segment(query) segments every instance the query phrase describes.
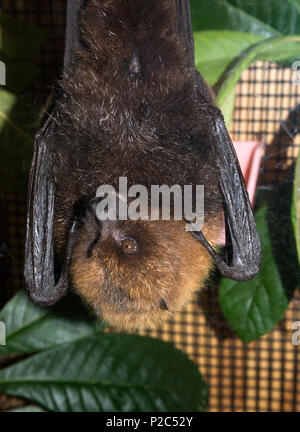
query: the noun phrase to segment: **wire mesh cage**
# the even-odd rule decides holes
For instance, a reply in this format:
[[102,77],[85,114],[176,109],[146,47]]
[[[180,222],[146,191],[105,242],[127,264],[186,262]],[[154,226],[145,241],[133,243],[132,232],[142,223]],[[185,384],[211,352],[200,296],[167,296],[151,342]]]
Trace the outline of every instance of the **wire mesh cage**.
[[[300,318],[300,295],[295,295],[284,318],[277,327],[259,340],[250,343],[246,346],[234,335],[222,314],[218,302],[218,290],[213,284],[194,297],[185,309],[176,314],[160,328],[139,332],[171,342],[198,364],[200,370],[210,387],[209,411],[300,411],[300,347],[292,344],[292,323]],[[296,85],[295,72],[289,67],[267,62],[258,62],[244,72],[237,86],[234,118],[231,129],[232,138],[239,141],[260,140],[265,142],[266,148],[260,171],[259,185],[268,185],[278,181],[293,164],[297,155],[300,142],[300,137],[296,133],[291,136],[288,145],[281,142],[280,126],[288,117],[290,112],[300,101],[300,85]],[[61,71],[64,45],[65,0],[46,0],[42,2],[35,0],[2,0],[2,10],[24,22],[38,25],[46,30],[46,38],[37,61],[41,71],[39,77],[33,85],[25,91],[24,96],[39,104],[45,101],[51,89],[51,85]],[[1,280],[0,301],[2,306],[23,284],[22,274],[25,227],[26,197],[18,195],[2,195],[0,201],[0,229],[1,241],[7,245],[13,258],[5,257],[0,262],[0,272]]]

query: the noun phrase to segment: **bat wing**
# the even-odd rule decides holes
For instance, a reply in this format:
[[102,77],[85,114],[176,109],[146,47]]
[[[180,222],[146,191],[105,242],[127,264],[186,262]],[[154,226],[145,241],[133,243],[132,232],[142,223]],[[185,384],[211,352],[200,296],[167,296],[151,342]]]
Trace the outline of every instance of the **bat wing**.
[[[223,198],[226,228],[226,252],[229,262],[225,262],[221,256],[217,254],[205,238],[204,233],[194,230],[193,235],[199,240],[212,256],[218,268],[223,276],[240,281],[248,280],[255,276],[259,271],[261,263],[261,251],[260,240],[256,228],[248,195],[237,157],[231,140],[225,125],[223,117],[219,109],[213,106],[208,97],[205,83],[194,67],[194,73],[195,95],[201,102],[208,116],[208,138],[214,153],[219,175],[220,186]],[[194,44],[192,30],[189,0],[176,0],[179,30],[184,37],[191,64],[194,66]]]
[[79,20],[79,16],[80,10],[83,4],[83,0],[68,0],[67,3],[66,28],[65,31],[65,40],[64,63],[64,68],[66,68],[72,61],[74,53],[79,50],[81,46],[80,39],[80,34],[78,26]]
[[[25,247],[25,254],[24,273],[26,285],[31,297],[35,303],[46,306],[56,303],[60,298],[66,294],[68,287],[68,270],[76,225],[76,221],[71,222],[64,263],[58,281],[55,281],[54,256],[53,234],[54,224],[54,213],[55,189],[52,179],[52,165],[51,150],[55,134],[55,115],[51,115],[36,136],[29,183],[27,210],[27,227]],[[78,24],[78,15],[82,0],[68,0],[67,9],[66,41],[64,61],[64,69],[70,64],[74,52],[79,47]]]
[[55,190],[52,178],[51,154],[50,150],[54,134],[54,120],[50,117],[36,136],[33,158],[30,177],[27,210],[27,227],[25,247],[25,255],[24,274],[27,288],[34,302],[43,306],[49,306],[57,302],[60,298],[66,294],[68,287],[68,271],[76,224],[75,220],[71,225],[64,264],[57,284],[55,281],[53,237],[54,213]]
[[54,186],[50,179],[51,167],[48,141],[51,141],[52,125],[50,119],[36,136],[34,147],[34,153],[30,177],[27,210],[27,228],[25,248],[25,257],[24,274],[27,287],[31,296],[35,302],[46,305],[54,303],[61,295],[52,288],[55,286],[54,274],[53,253],[53,227],[54,205]]
[[231,262],[226,263],[221,256],[217,254],[209,244],[201,231],[199,232],[194,231],[194,235],[206,248],[213,258],[222,275],[228,278],[240,281],[245,281],[251,279],[259,272],[261,263],[261,250],[260,241],[255,224],[247,190],[245,184],[233,145],[227,130],[222,116],[219,110],[215,110],[209,125],[209,138],[211,142],[219,175],[219,179],[223,200],[226,229],[226,255]]

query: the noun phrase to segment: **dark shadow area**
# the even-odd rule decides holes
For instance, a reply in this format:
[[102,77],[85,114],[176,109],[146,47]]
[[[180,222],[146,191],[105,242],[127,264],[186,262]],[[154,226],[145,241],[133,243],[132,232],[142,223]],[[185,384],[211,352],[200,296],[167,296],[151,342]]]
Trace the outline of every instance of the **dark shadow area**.
[[216,269],[211,275],[209,279],[206,283],[204,288],[198,293],[197,298],[197,302],[199,306],[202,310],[206,318],[207,325],[212,329],[217,337],[221,340],[228,338],[235,338],[236,335],[229,325],[220,307],[218,296],[219,284],[221,276],[219,272]]

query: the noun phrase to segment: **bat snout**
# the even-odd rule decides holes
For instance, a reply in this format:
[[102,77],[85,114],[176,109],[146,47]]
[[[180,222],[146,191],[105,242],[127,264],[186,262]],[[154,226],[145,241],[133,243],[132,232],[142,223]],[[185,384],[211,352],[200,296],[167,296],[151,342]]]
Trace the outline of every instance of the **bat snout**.
[[190,299],[191,293],[200,287],[200,283],[207,275],[211,266],[211,260],[207,252],[200,243],[184,230],[184,223],[174,221],[140,222],[103,222],[101,232],[95,238],[95,231],[91,230],[89,226],[84,227],[74,248],[71,267],[71,272],[74,289],[84,300],[91,309],[96,311],[107,322],[117,328],[135,328],[150,327],[159,323],[168,317],[170,313],[177,311]]

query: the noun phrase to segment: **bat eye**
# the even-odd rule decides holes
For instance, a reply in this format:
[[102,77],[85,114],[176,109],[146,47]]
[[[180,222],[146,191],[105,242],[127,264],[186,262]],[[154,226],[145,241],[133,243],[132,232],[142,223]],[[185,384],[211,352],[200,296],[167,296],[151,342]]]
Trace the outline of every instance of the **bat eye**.
[[124,253],[129,254],[136,254],[138,251],[138,246],[136,240],[135,240],[131,238],[126,238],[121,241],[121,247]]

